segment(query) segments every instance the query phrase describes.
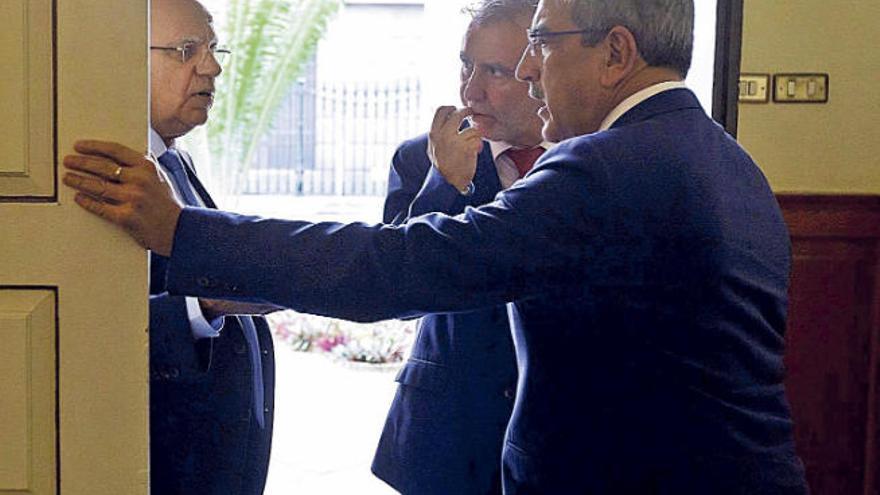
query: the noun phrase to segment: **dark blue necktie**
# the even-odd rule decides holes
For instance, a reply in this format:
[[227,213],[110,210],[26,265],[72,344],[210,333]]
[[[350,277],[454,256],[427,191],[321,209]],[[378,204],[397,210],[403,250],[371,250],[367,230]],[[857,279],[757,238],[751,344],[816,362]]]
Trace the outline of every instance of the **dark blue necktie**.
[[[255,416],[260,427],[264,427],[264,410],[263,406],[264,396],[262,373],[262,363],[260,355],[259,346],[255,325],[251,317],[243,315],[238,317],[241,329],[247,343],[252,367],[253,390],[253,404]],[[187,206],[201,206],[202,203],[198,200],[192,187],[179,154],[175,149],[169,149],[157,159],[165,170],[170,174],[178,192]]]
[[188,178],[182,161],[177,151],[169,148],[166,152],[161,155],[158,159],[160,163],[172,177],[175,183],[177,191],[181,196],[185,204],[189,206],[200,206],[201,204],[193,191]]

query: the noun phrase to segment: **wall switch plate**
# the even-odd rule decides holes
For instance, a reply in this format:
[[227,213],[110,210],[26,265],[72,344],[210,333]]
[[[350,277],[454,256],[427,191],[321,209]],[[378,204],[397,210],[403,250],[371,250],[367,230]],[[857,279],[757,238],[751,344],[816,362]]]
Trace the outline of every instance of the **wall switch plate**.
[[739,78],[739,101],[745,103],[765,103],[769,101],[770,81],[770,74],[758,74],[742,73]]
[[825,103],[828,101],[829,87],[829,74],[824,74],[817,73],[813,74],[778,74],[774,75],[774,101],[780,103]]

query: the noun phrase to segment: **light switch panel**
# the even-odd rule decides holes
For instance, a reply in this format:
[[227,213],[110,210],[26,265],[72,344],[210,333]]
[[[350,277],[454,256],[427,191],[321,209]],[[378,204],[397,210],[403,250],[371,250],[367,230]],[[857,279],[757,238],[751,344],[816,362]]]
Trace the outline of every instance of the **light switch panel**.
[[770,74],[754,74],[742,73],[739,79],[739,101],[746,103],[765,103],[769,101],[770,79]]
[[817,74],[778,74],[774,75],[774,101],[778,103],[826,103],[828,100],[829,88],[829,78],[828,74]]

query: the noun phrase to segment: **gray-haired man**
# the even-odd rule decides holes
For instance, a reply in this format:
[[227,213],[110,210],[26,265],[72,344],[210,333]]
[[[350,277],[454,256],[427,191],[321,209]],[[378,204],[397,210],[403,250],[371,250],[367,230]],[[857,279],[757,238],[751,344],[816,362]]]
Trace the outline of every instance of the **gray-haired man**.
[[[389,412],[372,467],[374,473],[405,495],[484,495],[501,493],[501,455],[505,431],[515,399],[517,369],[506,306],[499,305],[468,312],[426,315],[421,319],[410,359],[398,375],[399,386]],[[515,68],[527,44],[526,31],[535,9],[533,0],[484,0],[469,9],[472,17],[461,46],[460,94],[462,103],[473,113],[468,131],[442,134],[423,135],[403,143],[393,156],[384,221],[402,225],[408,218],[432,212],[455,214],[491,202],[499,191],[506,189],[527,172],[545,148],[541,134],[541,121],[536,112],[541,103],[528,97],[528,84],[515,79]],[[470,183],[474,188],[465,196],[459,190]],[[475,145],[481,150],[476,158],[469,148]]]
[[[502,452],[504,494],[804,495],[807,491],[802,465],[795,453],[790,412],[785,398],[783,352],[791,252],[787,228],[767,180],[746,152],[704,113],[695,95],[683,85],[692,53],[694,0],[541,0],[531,26],[530,46],[517,68],[517,76],[543,91],[544,138],[563,141],[546,152],[528,175],[488,204],[453,217],[435,213],[411,219],[401,226],[316,224],[301,221],[265,220],[176,205],[154,179],[154,165],[132,150],[108,143],[84,142],[76,146],[83,155],[67,157],[64,166],[108,179],[122,165],[124,181],[111,190],[115,198],[101,199],[101,178],[67,175],[65,182],[83,192],[76,200],[86,209],[122,226],[143,244],[171,257],[168,282],[171,292],[215,297],[229,295],[288,306],[298,310],[360,320],[468,310],[513,301],[512,325],[519,370],[518,389]],[[437,120],[441,134],[455,128],[462,109]]]

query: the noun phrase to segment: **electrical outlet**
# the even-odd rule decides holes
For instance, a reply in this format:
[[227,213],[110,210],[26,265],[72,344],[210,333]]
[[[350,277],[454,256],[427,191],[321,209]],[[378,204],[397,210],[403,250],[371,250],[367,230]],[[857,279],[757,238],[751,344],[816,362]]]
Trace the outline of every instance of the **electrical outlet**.
[[739,101],[746,103],[765,103],[769,101],[770,74],[754,74],[742,73],[739,78]]
[[780,103],[826,103],[828,99],[829,78],[828,74],[776,74],[774,77],[774,101]]

